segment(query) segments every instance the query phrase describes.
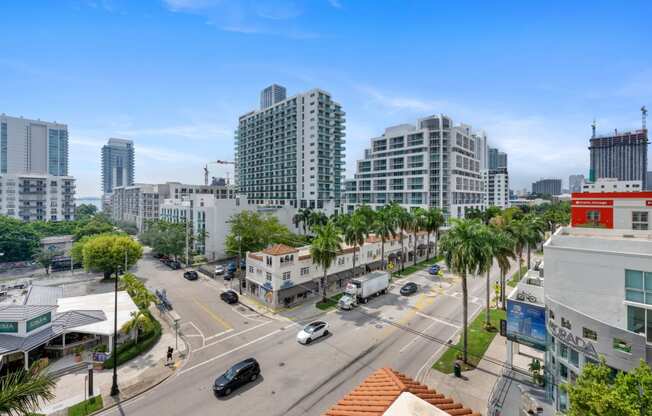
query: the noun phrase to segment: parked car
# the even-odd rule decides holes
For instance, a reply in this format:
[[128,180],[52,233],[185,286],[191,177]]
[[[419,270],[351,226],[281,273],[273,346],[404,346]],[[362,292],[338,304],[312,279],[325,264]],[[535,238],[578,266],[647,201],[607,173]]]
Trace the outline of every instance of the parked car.
[[224,274],[223,279],[226,281],[230,281],[234,276],[234,272],[229,271],[227,270]]
[[428,270],[429,274],[433,275],[437,275],[441,269],[441,268],[439,265],[435,264],[436,265],[432,265]]
[[224,274],[225,270],[224,266],[222,265],[216,265],[215,268],[215,273],[216,275],[220,275]]
[[216,379],[213,386],[214,393],[218,396],[227,396],[235,389],[243,385],[256,380],[260,374],[260,364],[253,358],[249,358],[234,365],[223,374]]
[[220,298],[225,302],[228,304],[233,304],[238,302],[238,296],[236,292],[232,290],[228,290],[220,294]]
[[328,328],[329,326],[327,322],[321,321],[314,321],[303,328],[297,335],[297,341],[302,344],[310,344],[314,340],[321,337],[329,334]]
[[198,280],[198,273],[195,271],[193,270],[189,270],[191,271],[185,271],[183,275],[185,279],[193,281],[196,280]]
[[234,262],[232,262],[228,264],[226,270],[232,273],[234,273],[237,269],[236,263]]
[[240,268],[243,270],[247,269],[246,268],[246,261],[245,259],[241,259],[240,264]]
[[167,263],[168,267],[172,268],[174,270],[178,270],[182,268],[182,266],[180,262],[176,260],[172,260]]
[[418,288],[417,284],[413,282],[408,282],[402,286],[400,290],[400,294],[404,296],[408,296],[413,294],[417,292]]

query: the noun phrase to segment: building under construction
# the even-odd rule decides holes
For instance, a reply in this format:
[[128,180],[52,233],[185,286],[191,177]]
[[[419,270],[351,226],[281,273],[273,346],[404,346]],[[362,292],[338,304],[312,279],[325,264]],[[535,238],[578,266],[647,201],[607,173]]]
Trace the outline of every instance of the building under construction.
[[616,178],[620,180],[641,180],[644,190],[647,184],[646,174],[647,170],[648,140],[648,131],[645,124],[646,111],[644,106],[641,110],[643,118],[643,127],[639,130],[622,131],[615,130],[612,134],[600,135],[595,135],[595,124],[593,128],[593,134],[590,140],[590,181],[594,181],[600,178]]

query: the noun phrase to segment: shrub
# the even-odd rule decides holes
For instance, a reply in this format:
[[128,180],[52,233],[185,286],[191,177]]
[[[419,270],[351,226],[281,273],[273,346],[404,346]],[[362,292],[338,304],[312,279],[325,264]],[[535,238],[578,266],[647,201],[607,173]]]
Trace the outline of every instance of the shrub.
[[68,410],[68,416],[85,416],[95,412],[103,408],[103,401],[101,396],[96,396],[72,406]]
[[[153,329],[141,335],[137,342],[133,341],[128,342],[122,345],[117,348],[117,362],[118,366],[149,350],[157,343],[160,338],[162,331],[160,323],[148,312],[147,313],[153,324]],[[103,364],[104,369],[112,369],[114,365],[114,358],[112,353]]]

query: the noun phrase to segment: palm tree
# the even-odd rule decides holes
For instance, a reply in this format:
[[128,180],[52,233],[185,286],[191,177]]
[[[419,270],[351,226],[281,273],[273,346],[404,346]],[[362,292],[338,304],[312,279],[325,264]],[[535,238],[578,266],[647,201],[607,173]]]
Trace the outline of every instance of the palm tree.
[[327,272],[332,263],[336,258],[338,254],[342,249],[342,240],[339,231],[332,222],[328,222],[324,225],[318,225],[313,228],[315,235],[310,248],[310,253],[314,263],[322,267],[324,273],[321,284],[322,288],[322,302],[326,301]]
[[392,214],[394,218],[400,233],[401,253],[401,273],[404,269],[404,261],[405,257],[404,246],[404,235],[405,231],[409,229],[412,219],[411,214],[404,208],[397,204],[395,205],[391,205]]
[[485,328],[491,328],[490,313],[490,271],[494,260],[497,262],[501,273],[500,277],[501,297],[501,303],[504,303],[504,279],[505,273],[510,269],[510,259],[515,259],[512,239],[504,232],[493,226],[485,226],[483,234],[485,247],[486,252],[483,253],[482,260],[486,262],[485,266],[486,278],[486,315]]
[[321,211],[311,211],[309,214],[308,223],[311,230],[315,227],[325,225],[329,220],[325,213]]
[[149,314],[144,310],[139,308],[138,310],[131,313],[132,319],[128,321],[122,326],[121,330],[125,333],[130,333],[135,327],[136,331],[136,337],[135,342],[138,343],[138,337],[141,332],[146,332],[152,329],[153,323]]
[[386,240],[396,235],[396,229],[395,218],[392,211],[389,207],[384,207],[377,211],[375,220],[371,227],[375,235],[381,238],[381,259],[382,269],[385,270],[385,254],[384,248]]
[[369,227],[374,221],[376,217],[378,211],[374,211],[369,205],[363,204],[357,208],[355,212],[360,214],[365,220],[365,221]]
[[417,266],[416,265],[417,261],[417,247],[418,249],[417,240],[417,233],[425,228],[425,212],[423,208],[417,207],[411,214],[410,229],[413,234],[413,248],[414,246],[413,255],[413,265]]
[[55,379],[49,374],[44,373],[35,363],[29,370],[21,369],[0,377],[0,414],[6,414],[12,416],[24,415],[31,414],[38,411],[40,402],[52,400],[55,396],[54,391],[56,384]]
[[356,260],[356,250],[363,245],[368,234],[368,227],[362,215],[358,213],[354,213],[344,228],[344,241],[353,247],[353,254],[352,277],[356,278],[356,270],[355,266]]
[[527,257],[527,266],[529,271],[531,265],[531,250],[532,246],[537,246],[544,238],[545,228],[545,224],[541,217],[535,214],[526,214],[523,219],[525,223],[527,231],[526,235]]
[[299,208],[293,218],[293,223],[298,229],[301,225],[303,229],[303,234],[306,235],[310,217],[310,209],[306,208]]
[[468,297],[467,276],[475,274],[480,265],[480,260],[483,249],[481,221],[477,220],[452,219],[453,226],[442,238],[440,244],[440,250],[444,257],[447,267],[460,275],[462,281],[463,319],[463,360],[467,364],[468,352]]
[[443,213],[437,208],[429,208],[425,213],[424,227],[428,234],[428,238],[427,259],[431,258],[430,257],[430,236],[433,232],[435,236],[434,250],[435,248],[435,258],[437,255],[437,245],[439,241],[439,231],[441,227],[445,224],[445,219]]
[[522,219],[507,219],[505,225],[506,230],[510,235],[514,241],[514,247],[515,251],[518,255],[519,265],[519,275],[523,265],[523,252],[528,240],[528,230],[526,220]]

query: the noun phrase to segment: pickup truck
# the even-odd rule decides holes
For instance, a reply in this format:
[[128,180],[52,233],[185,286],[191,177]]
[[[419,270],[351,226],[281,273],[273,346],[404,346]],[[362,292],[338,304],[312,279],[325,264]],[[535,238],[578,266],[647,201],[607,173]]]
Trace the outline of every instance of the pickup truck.
[[350,310],[359,303],[367,303],[368,299],[374,296],[386,293],[389,286],[389,273],[384,271],[375,271],[366,275],[351,280],[347,285],[343,295],[338,302],[339,309]]

